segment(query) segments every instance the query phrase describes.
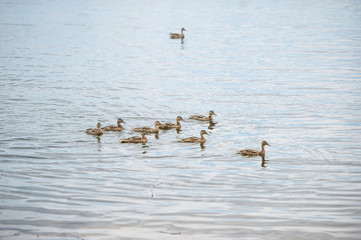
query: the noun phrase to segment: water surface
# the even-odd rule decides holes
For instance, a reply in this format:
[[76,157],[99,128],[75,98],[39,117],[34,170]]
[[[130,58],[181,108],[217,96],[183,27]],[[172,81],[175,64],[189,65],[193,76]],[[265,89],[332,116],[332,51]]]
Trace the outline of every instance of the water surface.
[[[0,239],[273,239],[357,239],[361,234],[361,24],[361,6],[358,1],[252,1],[98,1],[86,2],[17,0],[0,2],[0,109],[2,137],[0,143]],[[149,135],[147,144],[119,144],[121,139],[136,135],[131,128],[153,125],[155,121],[174,122],[177,115],[183,116],[182,131],[161,131],[158,136]],[[119,116],[126,122],[124,131],[105,134],[98,138],[86,134],[83,130],[95,126],[98,121],[105,125],[114,125]],[[273,146],[266,148],[266,161],[262,163],[261,158],[246,158],[234,153],[245,148],[260,149],[261,140],[266,140]],[[205,145],[179,143],[180,138],[199,135],[201,129],[209,131]],[[217,114],[212,125],[187,119],[191,114],[207,114],[212,108]],[[169,39],[169,32],[179,32],[183,26],[187,29],[185,41]]]

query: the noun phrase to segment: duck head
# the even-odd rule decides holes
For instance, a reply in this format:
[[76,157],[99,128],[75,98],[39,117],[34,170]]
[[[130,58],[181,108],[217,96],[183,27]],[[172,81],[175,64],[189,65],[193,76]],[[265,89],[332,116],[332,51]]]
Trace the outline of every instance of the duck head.
[[177,116],[176,120],[177,122],[182,121],[184,121],[182,117],[181,116]]
[[267,146],[272,146],[268,144],[267,141],[262,141],[262,146],[269,145]]
[[122,123],[126,124],[125,123],[122,118],[118,118],[117,121],[118,124]]
[[200,135],[209,135],[205,130],[201,130]]
[[214,115],[217,116],[217,114],[215,114],[213,110],[210,110],[209,113],[210,116]]

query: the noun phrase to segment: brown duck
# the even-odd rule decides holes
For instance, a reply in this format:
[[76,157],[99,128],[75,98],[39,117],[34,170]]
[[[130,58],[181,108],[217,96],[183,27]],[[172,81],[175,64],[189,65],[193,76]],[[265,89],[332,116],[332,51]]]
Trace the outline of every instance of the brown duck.
[[182,28],[181,31],[180,35],[179,33],[170,33],[170,38],[172,39],[176,39],[180,38],[183,39],[184,37],[184,33],[182,32],[187,30],[184,28]]
[[202,143],[206,142],[206,140],[204,136],[204,135],[208,135],[208,134],[205,130],[201,130],[200,133],[201,138],[200,136],[200,138],[196,137],[190,137],[179,140],[182,142],[191,143]]
[[210,110],[209,112],[209,116],[207,117],[203,115],[193,115],[188,118],[201,121],[210,121],[214,120],[212,118],[213,115],[216,115],[213,110]]
[[93,135],[99,136],[103,135],[103,132],[101,128],[101,124],[99,121],[97,124],[97,128],[95,129],[92,128],[86,129],[86,133]]
[[140,137],[136,136],[121,140],[121,143],[146,143],[148,140],[145,135],[148,133],[143,132],[142,135],[142,137]]
[[155,133],[158,133],[159,132],[159,128],[161,125],[162,124],[158,121],[156,121],[155,124],[155,129],[154,129],[150,127],[146,127],[136,128],[132,129],[137,132]]
[[244,156],[251,156],[249,157],[256,156],[261,156],[264,160],[265,156],[265,145],[272,146],[270,145],[265,141],[262,141],[262,150],[260,151],[251,149],[247,149],[236,152],[239,154],[242,154]]
[[162,125],[158,127],[163,130],[174,129],[174,128],[176,129],[180,129],[181,127],[180,121],[184,121],[182,117],[181,116],[177,116],[176,121],[177,123],[176,124],[170,123],[160,124]]
[[103,131],[120,131],[124,130],[124,127],[120,124],[122,123],[126,123],[120,118],[118,118],[117,121],[117,126],[111,125],[112,126],[107,126],[102,128]]

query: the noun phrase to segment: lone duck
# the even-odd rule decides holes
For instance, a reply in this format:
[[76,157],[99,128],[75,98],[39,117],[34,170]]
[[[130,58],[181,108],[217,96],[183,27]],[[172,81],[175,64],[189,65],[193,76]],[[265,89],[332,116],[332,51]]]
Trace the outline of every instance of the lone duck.
[[251,149],[247,149],[236,152],[239,154],[242,154],[244,156],[250,156],[248,157],[257,156],[261,156],[264,160],[265,156],[265,145],[272,146],[270,145],[265,141],[262,141],[262,150],[260,151]]
[[161,124],[161,126],[159,126],[160,129],[165,130],[176,128],[176,129],[180,129],[181,127],[180,121],[184,121],[182,117],[181,116],[177,116],[176,121],[177,123],[176,124],[170,123]]
[[101,124],[99,121],[97,124],[97,129],[93,129],[93,128],[86,129],[86,133],[93,135],[99,136],[103,135],[103,132],[101,128]]
[[215,111],[211,110],[209,112],[209,116],[207,117],[203,115],[193,115],[188,118],[201,121],[211,121],[213,120],[212,115],[216,115],[217,116],[214,112]]
[[152,127],[146,127],[136,128],[132,129],[137,132],[155,133],[158,133],[159,132],[159,128],[161,125],[162,124],[158,121],[156,121],[155,124],[155,129],[150,128]]
[[103,131],[120,131],[124,130],[124,127],[120,124],[122,123],[126,123],[120,118],[118,118],[117,121],[117,126],[111,125],[112,126],[107,126],[102,128]]
[[121,143],[146,143],[148,140],[145,135],[148,133],[143,132],[142,135],[142,137],[140,137],[136,136],[121,140]]
[[181,31],[180,35],[179,33],[170,33],[170,38],[172,39],[176,39],[180,38],[183,39],[184,37],[184,33],[182,32],[187,30],[184,28],[182,28]]
[[190,137],[179,140],[182,142],[189,143],[202,143],[206,142],[206,140],[204,136],[204,135],[208,135],[208,134],[205,130],[201,130],[200,133],[201,138],[195,137]]

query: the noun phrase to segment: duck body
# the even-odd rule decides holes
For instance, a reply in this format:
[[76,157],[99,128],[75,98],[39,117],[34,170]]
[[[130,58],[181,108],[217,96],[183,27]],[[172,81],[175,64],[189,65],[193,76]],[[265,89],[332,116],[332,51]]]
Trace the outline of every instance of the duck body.
[[111,125],[112,126],[107,126],[102,128],[103,131],[120,131],[124,130],[124,127],[120,124],[122,123],[126,123],[120,118],[118,118],[117,122],[117,126]]
[[262,152],[261,154],[261,151],[250,149],[247,149],[243,150],[236,152],[244,156],[261,156]]
[[211,117],[207,117],[203,115],[193,115],[188,118],[201,121],[209,121],[213,119]]
[[96,129],[90,128],[85,130],[87,131],[84,131],[88,134],[92,135],[99,136],[103,135],[103,132],[101,128],[101,124],[99,123],[97,123],[97,127]]
[[215,115],[216,115],[213,110],[211,110],[209,111],[209,115],[208,117],[203,115],[193,115],[188,118],[201,121],[211,121],[213,120],[212,116]]
[[159,129],[165,130],[174,129],[180,129],[181,127],[180,121],[184,121],[182,117],[181,116],[177,116],[176,121],[177,123],[176,124],[172,123],[168,123],[162,124],[159,126]]
[[262,150],[260,151],[251,149],[247,149],[239,151],[237,153],[242,155],[245,156],[253,157],[256,156],[262,156],[260,157],[265,158],[265,147],[266,145],[270,146],[266,141],[262,141],[261,146],[262,144]]
[[166,124],[162,124],[159,128],[163,130],[167,130],[172,129],[174,128],[179,129],[181,128],[181,124],[165,123]]
[[124,128],[122,125],[121,127],[115,126],[105,126],[107,127],[103,127],[102,130],[105,131],[120,131],[124,130]]
[[156,121],[155,124],[155,129],[154,129],[150,127],[144,127],[138,128],[134,128],[133,131],[140,132],[153,133],[157,133],[159,132],[159,128],[161,125],[162,124],[158,121]]
[[121,143],[146,143],[148,140],[145,135],[147,134],[145,132],[144,134],[143,132],[142,137],[140,137],[136,136],[121,140]]
[[179,39],[179,38],[183,39],[184,37],[184,33],[182,32],[187,30],[184,28],[182,28],[181,31],[180,35],[179,33],[170,33],[170,38],[173,39]]
[[202,137],[198,138],[200,137],[190,137],[179,140],[182,142],[189,143],[202,143],[206,142],[206,140],[204,136],[204,135],[208,134],[205,130],[201,130],[200,135]]

